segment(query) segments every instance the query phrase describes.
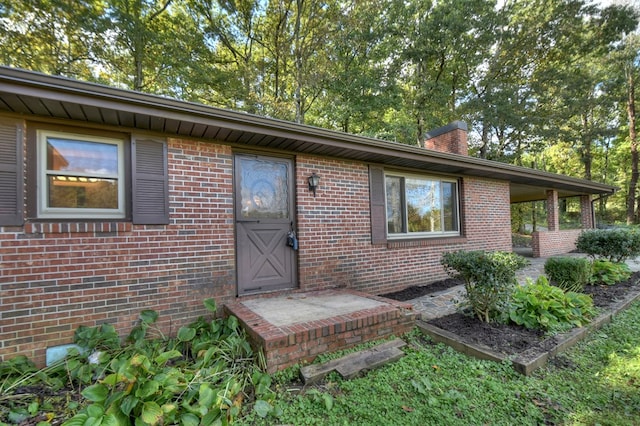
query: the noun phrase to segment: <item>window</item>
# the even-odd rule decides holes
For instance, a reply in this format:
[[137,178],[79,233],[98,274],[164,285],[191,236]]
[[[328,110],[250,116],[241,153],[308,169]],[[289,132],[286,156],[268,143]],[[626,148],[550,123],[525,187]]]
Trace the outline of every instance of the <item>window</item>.
[[459,235],[458,194],[458,188],[457,181],[418,176],[395,174],[385,174],[385,181],[387,232],[389,238],[452,235]]
[[38,216],[42,218],[124,218],[126,213],[125,205],[124,148],[124,140],[66,133],[40,130],[37,137],[38,159]]

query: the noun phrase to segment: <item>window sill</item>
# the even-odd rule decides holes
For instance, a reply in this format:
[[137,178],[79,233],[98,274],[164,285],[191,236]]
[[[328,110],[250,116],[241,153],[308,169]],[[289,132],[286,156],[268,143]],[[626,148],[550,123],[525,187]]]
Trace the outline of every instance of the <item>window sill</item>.
[[441,237],[423,238],[407,239],[387,240],[387,248],[398,248],[421,247],[426,247],[441,246],[455,244],[463,244],[467,242],[466,236],[450,236],[448,237]]
[[79,233],[97,235],[114,235],[119,233],[130,232],[134,225],[129,221],[107,221],[85,222],[72,221],[68,222],[30,222],[24,224],[24,234],[75,234]]

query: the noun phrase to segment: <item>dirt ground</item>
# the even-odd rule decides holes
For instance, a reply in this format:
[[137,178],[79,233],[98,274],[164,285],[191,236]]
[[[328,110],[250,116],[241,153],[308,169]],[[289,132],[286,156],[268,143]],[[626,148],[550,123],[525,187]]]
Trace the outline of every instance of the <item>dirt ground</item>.
[[[455,334],[464,342],[483,345],[497,352],[510,355],[520,353],[526,350],[535,350],[534,347],[539,348],[542,353],[557,344],[554,337],[545,338],[544,332],[537,330],[530,330],[521,326],[492,323],[484,323],[473,317],[460,313],[456,313],[427,321],[431,324]],[[612,286],[586,286],[585,292],[593,297],[594,305],[602,311],[606,311],[615,302],[622,299],[631,292],[640,291],[640,286],[636,285],[640,279],[640,273],[635,273],[630,279]],[[461,284],[458,280],[447,279],[430,285],[411,287],[401,291],[384,295],[384,297],[404,301],[419,297]]]

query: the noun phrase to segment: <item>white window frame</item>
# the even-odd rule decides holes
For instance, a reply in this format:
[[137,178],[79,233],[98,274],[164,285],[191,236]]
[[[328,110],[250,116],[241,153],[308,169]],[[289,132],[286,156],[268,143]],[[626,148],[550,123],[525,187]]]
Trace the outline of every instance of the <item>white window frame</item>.
[[[74,219],[124,219],[126,214],[125,199],[125,179],[124,140],[90,135],[43,130],[37,130],[38,199],[37,212],[39,218]],[[71,140],[81,142],[110,144],[117,146],[118,173],[114,175],[110,174],[84,174],[80,172],[67,173],[47,169],[47,141],[49,137]],[[48,200],[49,196],[48,189],[48,175],[68,175],[80,177],[117,179],[118,185],[118,209],[81,208],[70,208],[48,207]]]
[[[391,172],[384,172],[384,179],[385,201],[385,228],[388,240],[399,239],[405,239],[449,237],[453,237],[461,235],[460,196],[460,187],[459,180],[454,178],[445,178],[437,176]],[[412,232],[408,231],[408,215],[406,203],[406,179],[416,179],[452,183],[454,184],[456,194],[454,204],[457,231]],[[389,218],[387,212],[388,199],[387,188],[387,177],[403,179],[403,184],[402,205],[405,211],[401,213],[404,222],[402,227],[407,231],[398,233],[390,233],[388,230],[388,224]],[[442,190],[439,197],[442,203]]]

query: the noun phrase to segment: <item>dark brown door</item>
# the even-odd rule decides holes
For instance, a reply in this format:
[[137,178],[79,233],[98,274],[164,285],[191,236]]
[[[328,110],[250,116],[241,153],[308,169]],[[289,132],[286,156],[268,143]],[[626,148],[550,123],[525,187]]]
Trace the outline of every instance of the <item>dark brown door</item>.
[[293,164],[291,160],[282,158],[237,154],[235,158],[235,185],[236,249],[238,288],[238,295],[292,288],[296,287],[296,251],[286,243],[288,232],[294,228],[293,181]]

